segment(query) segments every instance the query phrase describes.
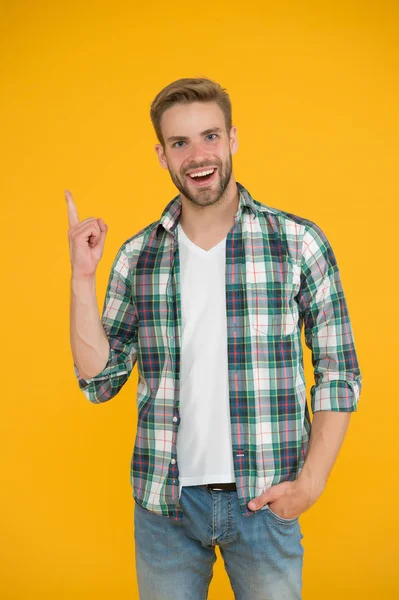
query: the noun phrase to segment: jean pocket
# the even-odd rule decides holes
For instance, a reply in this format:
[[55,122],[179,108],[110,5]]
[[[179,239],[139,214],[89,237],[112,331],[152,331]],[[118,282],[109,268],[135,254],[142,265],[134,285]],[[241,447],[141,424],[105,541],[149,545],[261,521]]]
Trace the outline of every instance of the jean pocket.
[[271,517],[272,519],[281,524],[288,525],[296,523],[300,517],[296,517],[288,519],[274,513],[269,507],[267,511],[267,512]]

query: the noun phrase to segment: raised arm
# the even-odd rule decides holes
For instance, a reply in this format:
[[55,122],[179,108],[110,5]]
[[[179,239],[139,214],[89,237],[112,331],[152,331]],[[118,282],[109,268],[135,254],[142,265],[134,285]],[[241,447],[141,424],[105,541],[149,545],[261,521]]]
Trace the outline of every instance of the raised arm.
[[109,343],[101,323],[97,304],[95,279],[97,266],[103,253],[107,228],[102,219],[88,218],[80,222],[74,201],[70,192],[66,191],[65,195],[67,204],[69,227],[68,233],[72,273],[71,278],[70,333],[70,341],[73,358],[81,376],[86,379],[92,377],[102,371],[108,359],[109,351]]
[[127,259],[122,247],[119,251],[112,266],[105,298],[101,320],[98,311],[95,287],[95,277],[96,269],[103,252],[107,228],[102,219],[90,218],[79,222],[76,207],[70,194],[66,192],[70,228],[68,233],[70,248],[72,270],[71,287],[70,336],[75,374],[80,387],[91,402],[102,403],[115,396],[127,380],[137,359],[137,314],[132,299],[127,264]]

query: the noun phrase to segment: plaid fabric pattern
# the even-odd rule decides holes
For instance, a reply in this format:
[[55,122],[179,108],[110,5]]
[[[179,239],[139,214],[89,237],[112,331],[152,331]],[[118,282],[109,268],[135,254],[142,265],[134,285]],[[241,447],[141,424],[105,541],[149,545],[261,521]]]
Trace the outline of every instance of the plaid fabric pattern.
[[[305,460],[311,428],[303,365],[301,331],[303,325],[305,342],[312,354],[315,382],[311,389],[310,406],[312,410],[356,411],[361,387],[361,378],[347,306],[334,253],[324,233],[314,222],[262,204],[254,199],[243,185],[237,182],[239,202],[234,224],[226,239],[226,298],[230,408],[233,458],[240,509],[245,517],[253,513],[246,507],[249,500],[279,482],[297,479]],[[179,423],[179,383],[181,334],[179,249],[176,230],[181,211],[181,198],[177,195],[165,208],[159,220],[147,226],[122,245],[113,262],[102,313],[102,323],[110,344],[109,359],[103,371],[91,379],[83,380],[74,364],[75,374],[80,388],[92,403],[103,403],[115,396],[126,382],[137,361],[139,377],[137,391],[138,420],[136,437],[131,463],[131,484],[135,501],[148,510],[178,520],[184,518],[179,503],[179,475],[176,445]]]

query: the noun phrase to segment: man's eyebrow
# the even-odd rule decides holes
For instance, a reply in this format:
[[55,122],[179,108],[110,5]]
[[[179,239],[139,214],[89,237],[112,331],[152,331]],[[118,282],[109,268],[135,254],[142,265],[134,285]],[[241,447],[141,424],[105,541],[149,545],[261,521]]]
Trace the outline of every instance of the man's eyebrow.
[[[213,127],[215,128],[210,128],[200,133],[200,136],[204,136],[209,134],[212,133],[221,133],[222,129],[218,127]],[[167,138],[167,142],[174,141],[188,141],[189,139],[188,137],[184,136],[169,136],[171,137]]]

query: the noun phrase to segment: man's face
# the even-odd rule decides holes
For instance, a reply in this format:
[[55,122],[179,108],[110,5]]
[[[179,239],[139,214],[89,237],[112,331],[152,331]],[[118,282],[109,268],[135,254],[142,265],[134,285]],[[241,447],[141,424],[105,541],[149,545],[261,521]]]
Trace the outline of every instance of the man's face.
[[[161,166],[168,169],[173,182],[181,194],[198,206],[206,206],[216,203],[222,196],[229,184],[232,174],[232,155],[236,152],[238,145],[236,135],[236,128],[232,127],[229,136],[226,130],[226,126],[223,112],[215,102],[195,102],[188,104],[177,104],[166,110],[162,116],[161,125],[164,138],[165,149],[159,143],[155,147]],[[192,177],[194,172],[199,173],[212,170],[214,173],[201,177]]]

